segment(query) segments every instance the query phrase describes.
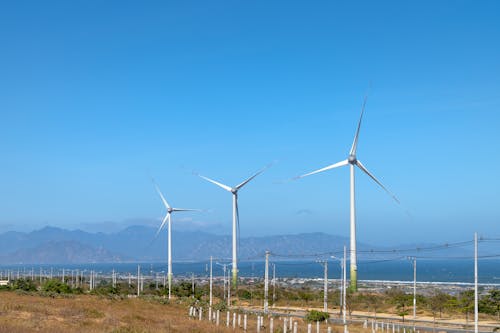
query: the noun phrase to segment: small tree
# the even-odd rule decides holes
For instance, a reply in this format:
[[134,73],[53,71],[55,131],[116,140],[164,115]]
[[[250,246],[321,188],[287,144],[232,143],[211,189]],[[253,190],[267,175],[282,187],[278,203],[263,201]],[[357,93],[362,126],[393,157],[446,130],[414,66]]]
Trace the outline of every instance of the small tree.
[[469,290],[462,292],[459,294],[458,301],[459,308],[461,312],[465,314],[466,318],[466,324],[468,324],[469,318],[469,314],[473,312],[474,310],[474,291],[472,290]]
[[411,295],[405,294],[405,293],[401,291],[396,293],[392,296],[392,301],[396,306],[397,314],[402,317],[403,323],[405,320],[405,316],[409,314],[409,312],[407,308],[411,303],[412,298]]
[[435,320],[437,312],[438,313],[440,318],[442,317],[442,313],[447,304],[451,298],[451,296],[447,294],[440,291],[435,291],[433,295],[429,297],[428,302],[429,309],[430,309],[433,314]]
[[498,289],[493,289],[484,297],[480,300],[479,305],[479,311],[485,313],[491,314],[497,316],[497,321],[500,321],[500,290]]
[[370,307],[374,313],[375,319],[377,318],[377,311],[381,304],[381,297],[378,295],[372,294],[368,294],[363,296],[364,300]]

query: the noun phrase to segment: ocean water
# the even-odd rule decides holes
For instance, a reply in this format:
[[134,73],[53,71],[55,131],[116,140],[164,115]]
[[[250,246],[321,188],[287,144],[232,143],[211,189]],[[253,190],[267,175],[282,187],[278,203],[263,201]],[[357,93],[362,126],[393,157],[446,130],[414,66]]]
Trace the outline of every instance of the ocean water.
[[[167,270],[167,263],[118,263],[106,264],[101,263],[97,264],[65,264],[43,265],[0,265],[0,274],[5,277],[7,269],[16,277],[18,270],[21,274],[29,275],[32,269],[37,276],[42,269],[43,274],[61,275],[63,269],[68,270],[83,270],[87,272],[93,270],[102,275],[111,274],[113,269],[121,275],[137,274],[137,266],[141,265],[141,274],[149,275],[164,274]],[[417,260],[417,280],[424,282],[461,282],[470,283],[474,282],[474,260]],[[413,267],[411,262],[407,260],[394,260],[390,261],[358,261],[358,279],[366,280],[413,281]],[[323,266],[314,261],[271,261],[270,276],[272,276],[272,265],[275,265],[276,277],[323,278]],[[500,259],[487,259],[478,261],[479,283],[500,284]],[[173,262],[173,273],[176,277],[194,275],[198,277],[209,276],[209,262]],[[240,277],[264,277],[264,261],[255,261],[253,262],[239,262]],[[329,278],[336,279],[340,278],[341,271],[339,261],[329,261],[328,274]],[[222,266],[213,261],[213,276],[223,276]]]

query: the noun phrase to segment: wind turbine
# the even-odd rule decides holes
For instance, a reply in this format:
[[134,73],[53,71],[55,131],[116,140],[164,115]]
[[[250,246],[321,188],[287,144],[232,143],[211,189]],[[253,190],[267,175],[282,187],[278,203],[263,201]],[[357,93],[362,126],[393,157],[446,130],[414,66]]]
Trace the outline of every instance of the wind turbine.
[[155,183],[155,187],[167,211],[167,212],[161,224],[156,233],[155,237],[159,236],[158,235],[167,222],[168,236],[168,298],[171,298],[172,274],[172,241],[171,237],[172,233],[171,225],[172,221],[171,215],[173,212],[194,211],[200,211],[196,209],[172,208],[168,203],[157,185]]
[[271,166],[269,165],[234,187],[231,187],[209,178],[198,174],[198,176],[214,184],[231,193],[233,198],[233,213],[232,236],[232,283],[235,288],[237,284],[238,269],[237,268],[237,233],[239,229],[239,223],[238,200],[238,191],[242,188],[248,183],[256,177],[265,171],[265,170]]
[[350,169],[350,286],[351,290],[356,291],[357,289],[357,263],[356,240],[356,225],[355,202],[355,166],[365,173],[383,189],[399,204],[399,201],[394,194],[391,193],[357,158],[356,154],[359,135],[361,125],[367,99],[365,95],[357,128],[351,148],[347,159],[306,174],[296,177],[296,179],[301,178],[336,168],[349,165]]

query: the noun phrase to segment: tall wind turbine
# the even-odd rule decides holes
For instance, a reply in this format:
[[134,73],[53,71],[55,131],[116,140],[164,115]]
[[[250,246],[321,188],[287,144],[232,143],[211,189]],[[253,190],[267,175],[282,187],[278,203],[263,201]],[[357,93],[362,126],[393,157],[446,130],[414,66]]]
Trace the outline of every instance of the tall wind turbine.
[[214,184],[231,193],[233,198],[233,213],[232,236],[232,283],[235,288],[237,284],[238,269],[237,268],[237,233],[239,229],[239,223],[238,200],[238,191],[242,188],[248,183],[267,169],[271,166],[269,165],[264,168],[253,175],[249,178],[234,187],[227,186],[219,182],[204,176],[200,175],[199,176],[204,179]]
[[301,178],[336,168],[349,165],[350,169],[350,286],[351,290],[356,291],[357,289],[357,263],[356,240],[356,225],[355,202],[355,166],[365,173],[383,189],[399,204],[399,201],[394,194],[393,194],[371,173],[368,170],[357,158],[356,154],[359,135],[361,125],[367,99],[365,96],[363,103],[360,117],[352,145],[347,159],[320,169],[297,177],[297,178]]
[[168,203],[157,185],[155,183],[155,187],[167,211],[167,212],[155,236],[156,238],[167,222],[168,236],[168,295],[169,299],[171,298],[172,276],[172,237],[171,239],[172,231],[171,226],[172,220],[171,216],[173,212],[192,211],[200,211],[196,209],[172,208]]

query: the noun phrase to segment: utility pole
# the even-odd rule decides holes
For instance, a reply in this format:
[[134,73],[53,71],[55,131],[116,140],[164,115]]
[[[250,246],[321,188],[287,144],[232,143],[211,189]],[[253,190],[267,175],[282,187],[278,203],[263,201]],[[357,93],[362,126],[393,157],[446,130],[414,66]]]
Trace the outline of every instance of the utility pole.
[[[212,290],[213,283],[212,278],[213,278],[212,273],[212,268],[213,258],[214,257],[210,256],[210,278],[209,291],[210,289],[209,304],[210,308],[211,308],[213,303]],[[212,320],[212,318],[209,319]]]
[[223,299],[226,300],[226,264],[221,264],[217,262],[216,264],[222,266],[223,270]]
[[227,282],[227,292],[228,308],[230,307],[231,303],[231,285],[229,276],[231,271],[232,270],[228,269]]
[[343,268],[343,312],[343,317],[344,333],[348,333],[347,327],[346,316],[346,258],[347,254],[346,251],[346,247],[344,244],[344,249]]
[[345,291],[344,286],[344,269],[345,271],[344,264],[344,259],[340,260],[341,271],[341,275],[340,279],[341,283],[340,288],[340,294],[339,311],[341,315],[343,312],[343,306],[344,300],[343,296]]
[[140,296],[140,265],[138,265],[137,272],[137,296]]
[[195,295],[195,288],[194,277],[194,273],[192,273],[192,296],[194,299]]
[[326,260],[322,260],[324,261],[316,261],[319,263],[323,266],[324,270],[324,309],[323,307],[324,312],[327,312],[328,310],[328,261]]
[[273,263],[273,278],[272,282],[273,286],[273,307],[275,306],[276,296],[276,274],[275,276],[276,270],[275,271],[276,265],[277,264]]
[[414,257],[413,260],[414,277],[413,292],[413,318],[415,321],[416,317],[416,280],[417,264],[416,257]]
[[475,333],[478,333],[478,243],[477,232],[475,232],[474,235],[474,319],[475,321],[474,326],[475,324],[474,329]]
[[410,256],[406,258],[412,262],[413,270],[413,312],[413,317],[414,321],[416,318],[416,257],[412,256]]
[[324,312],[328,312],[328,262],[326,259],[324,262]]
[[269,271],[269,256],[270,252],[268,251],[266,251],[265,256],[265,275],[264,294],[264,313],[267,314],[268,312],[268,295]]

